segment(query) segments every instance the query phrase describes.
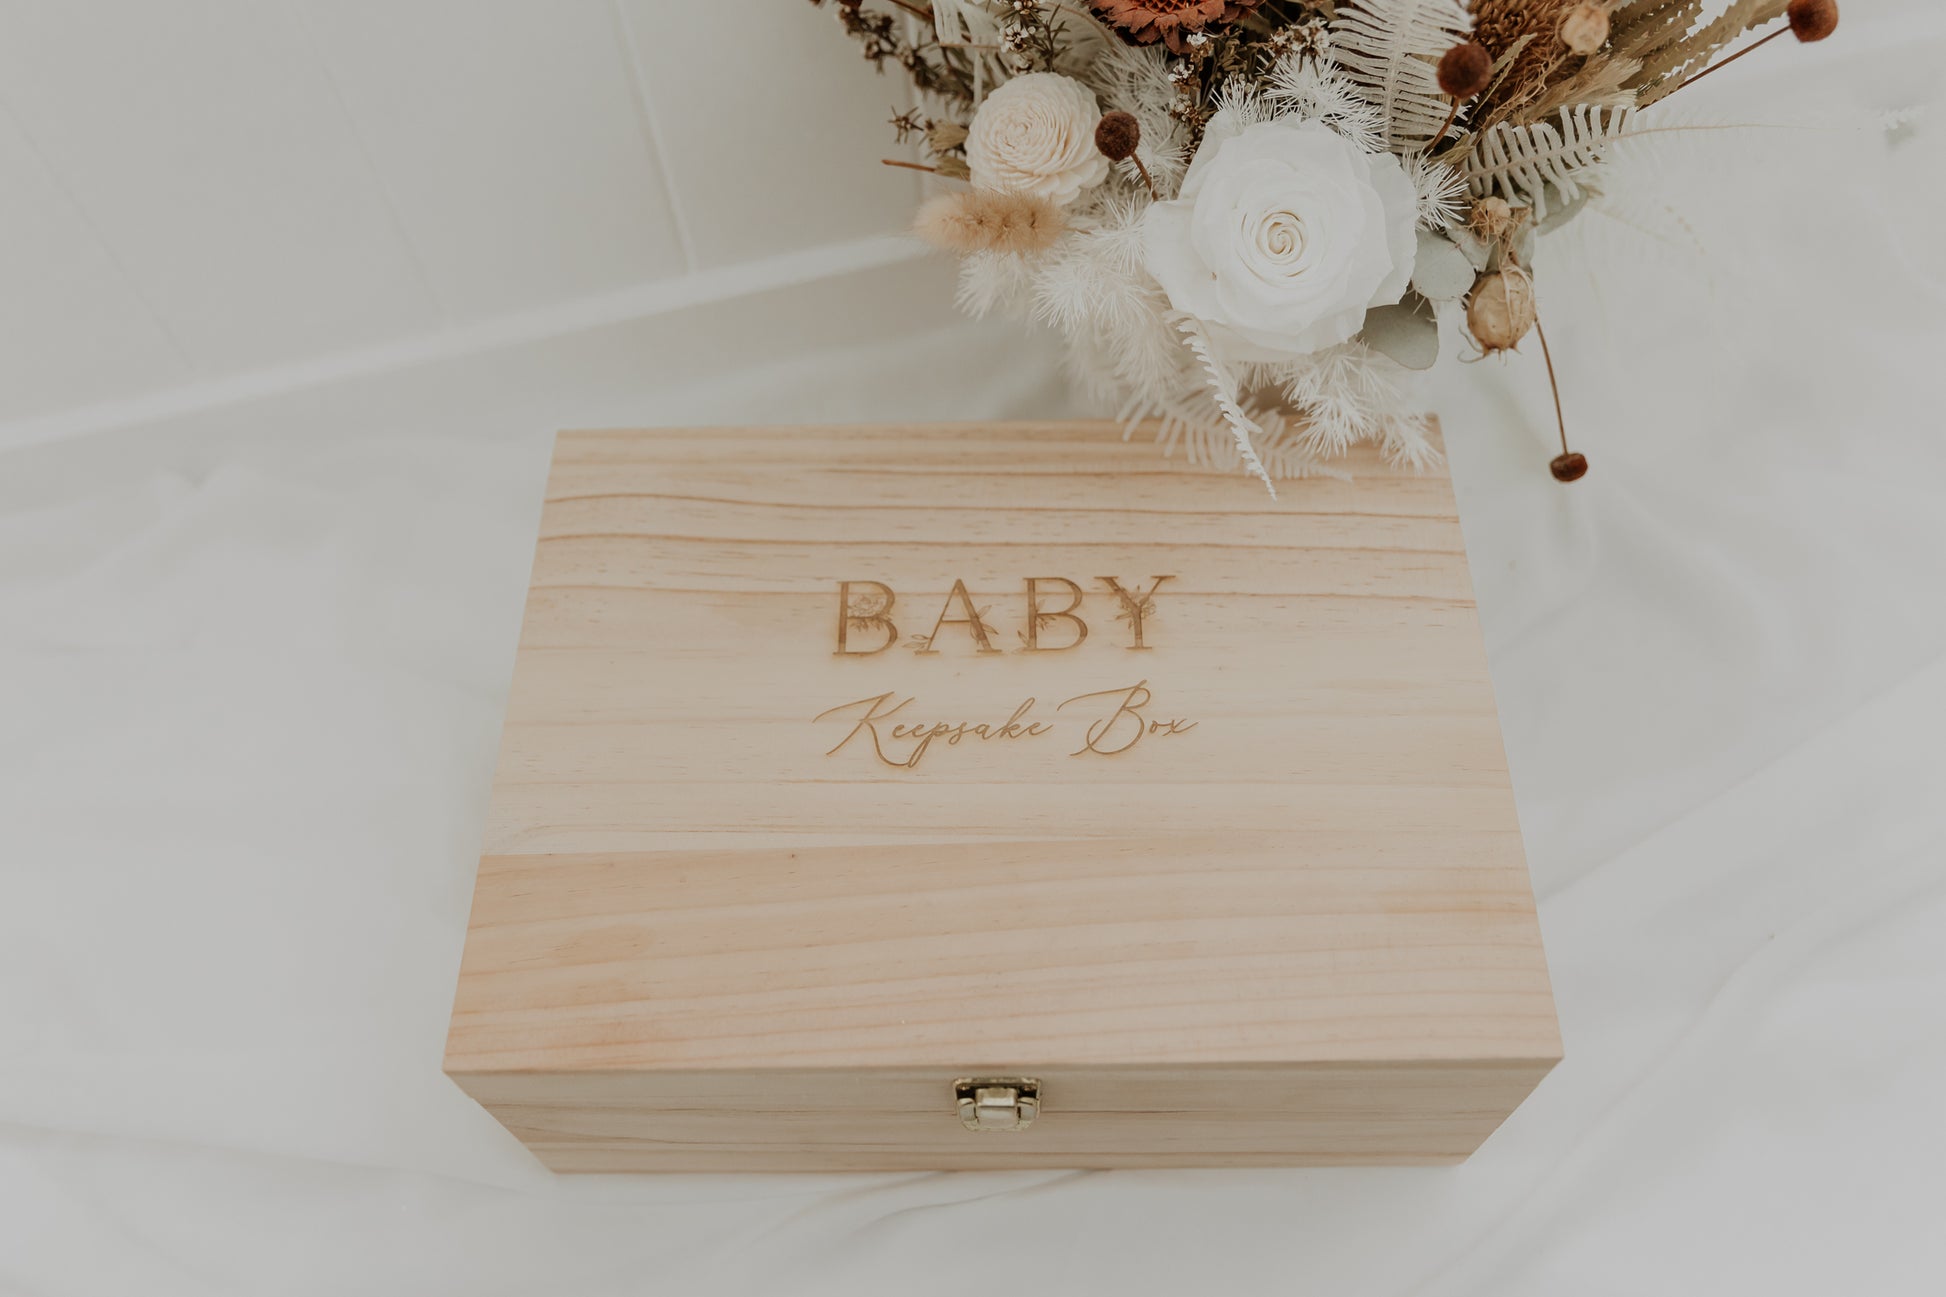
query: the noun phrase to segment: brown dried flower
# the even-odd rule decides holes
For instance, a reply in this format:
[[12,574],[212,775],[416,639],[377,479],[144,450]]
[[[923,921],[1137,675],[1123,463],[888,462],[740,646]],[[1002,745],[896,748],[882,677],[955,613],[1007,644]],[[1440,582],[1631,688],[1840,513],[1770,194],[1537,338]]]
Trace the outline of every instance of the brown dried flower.
[[1159,192],[1145,164],[1135,152],[1141,140],[1140,122],[1132,115],[1122,110],[1113,110],[1101,116],[1094,137],[1097,150],[1113,162],[1132,161],[1153,199],[1159,200]]
[[1450,48],[1441,58],[1437,67],[1438,84],[1445,94],[1456,99],[1468,99],[1486,89],[1491,77],[1493,58],[1483,45],[1470,41]]
[[1114,110],[1104,114],[1097,126],[1094,138],[1097,149],[1112,161],[1119,162],[1132,156],[1140,142],[1141,135],[1140,124],[1134,116],[1124,111]]
[[922,206],[915,220],[915,233],[936,247],[962,255],[986,251],[1020,254],[1038,253],[1050,247],[1067,228],[1060,211],[1053,203],[1030,194],[979,189],[936,196]]
[[1136,44],[1153,44],[1160,40],[1174,53],[1189,53],[1188,37],[1237,20],[1259,5],[1262,0],[1091,0],[1090,7],[1103,21],[1121,31],[1125,38]]
[[1799,41],[1809,43],[1823,40],[1833,34],[1838,26],[1839,10],[1836,0],[1792,0],[1787,9],[1790,28]]

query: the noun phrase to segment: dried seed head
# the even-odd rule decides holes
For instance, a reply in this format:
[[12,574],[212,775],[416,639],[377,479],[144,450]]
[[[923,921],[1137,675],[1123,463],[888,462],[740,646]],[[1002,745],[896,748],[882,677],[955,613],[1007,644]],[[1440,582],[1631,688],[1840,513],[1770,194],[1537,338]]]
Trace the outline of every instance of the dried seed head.
[[1489,241],[1498,241],[1514,231],[1521,219],[1506,200],[1497,196],[1490,196],[1479,200],[1473,206],[1468,217],[1468,226],[1480,237]]
[[914,232],[934,246],[959,254],[988,251],[1026,255],[1045,251],[1067,228],[1060,210],[1048,201],[1028,194],[985,190],[972,190],[935,196],[921,208],[915,220]]
[[1790,28],[1800,42],[1815,42],[1831,36],[1838,26],[1839,14],[1837,0],[1792,0],[1787,9]]
[[1137,118],[1124,111],[1116,110],[1103,114],[1097,126],[1094,139],[1097,149],[1112,161],[1120,162],[1133,155],[1141,139],[1141,129]]
[[1588,470],[1588,463],[1585,456],[1578,452],[1567,452],[1553,459],[1550,465],[1552,475],[1559,481],[1564,483],[1576,481],[1585,476]]
[[1491,78],[1493,59],[1485,47],[1477,42],[1469,42],[1452,47],[1442,56],[1437,67],[1438,84],[1444,93],[1456,99],[1468,99],[1486,89]]
[[1537,317],[1532,277],[1519,267],[1508,265],[1498,271],[1480,276],[1476,281],[1467,305],[1467,320],[1470,331],[1485,352],[1495,353],[1512,349],[1533,329]]
[[1592,0],[1584,0],[1566,9],[1558,28],[1559,39],[1573,54],[1585,56],[1595,53],[1607,42],[1610,32],[1610,18],[1605,8]]
[[936,154],[959,147],[965,143],[969,133],[966,125],[951,121],[937,121],[926,127],[925,132],[929,148]]

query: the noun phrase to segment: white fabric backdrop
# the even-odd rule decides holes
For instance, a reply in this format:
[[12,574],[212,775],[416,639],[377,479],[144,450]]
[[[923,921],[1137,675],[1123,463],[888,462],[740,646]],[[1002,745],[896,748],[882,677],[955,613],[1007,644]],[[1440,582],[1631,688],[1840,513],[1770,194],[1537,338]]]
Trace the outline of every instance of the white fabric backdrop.
[[1045,415],[1069,410],[1038,335],[951,317],[947,271],[920,261],[121,427],[0,455],[0,1289],[30,1293],[974,1293],[1687,1294],[1936,1294],[1946,1283],[1946,750],[1946,460],[1936,371],[1946,348],[1946,262],[1934,231],[1946,192],[1942,22],[1919,6],[1848,6],[1846,37],[1816,52],[1777,47],[1696,91],[1693,112],[1752,121],[1802,113],[1813,96],[1872,111],[1933,106],[1892,130],[1700,134],[1665,158],[1654,192],[1678,205],[1680,224],[1640,202],[1544,251],[1544,306],[1589,479],[1564,490],[1544,474],[1553,427],[1538,357],[1442,371],[1432,393],[1445,420],[1569,1057],[1472,1163],[1446,1170],[567,1180],[551,1178],[437,1071],[550,432],[560,425]]

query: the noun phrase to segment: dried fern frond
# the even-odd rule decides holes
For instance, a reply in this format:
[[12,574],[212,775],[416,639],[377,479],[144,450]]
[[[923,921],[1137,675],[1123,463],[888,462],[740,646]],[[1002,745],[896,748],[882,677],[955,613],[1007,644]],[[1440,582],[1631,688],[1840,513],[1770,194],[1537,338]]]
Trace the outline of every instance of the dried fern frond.
[[1239,456],[1245,469],[1262,481],[1274,499],[1276,493],[1274,483],[1257,454],[1252,441],[1252,436],[1261,436],[1262,431],[1239,404],[1235,380],[1217,358],[1200,323],[1186,317],[1177,323],[1187,345],[1199,361],[1206,376],[1211,395],[1233,433]]
[[1142,217],[1147,209],[1146,196],[1111,194],[1045,257],[1034,263],[1034,278],[1027,292],[1032,318],[1059,328],[1067,340],[1069,368],[1089,394],[1106,406],[1132,400],[1154,408],[1185,388],[1208,406],[1201,379],[1168,317],[1168,302],[1145,268],[1142,247]]
[[981,318],[1016,301],[1029,290],[1033,280],[1031,267],[1024,259],[1007,253],[980,251],[962,257],[955,303],[962,312],[975,318]]
[[1496,192],[1512,204],[1532,207],[1536,222],[1547,219],[1549,203],[1573,203],[1583,192],[1577,175],[1598,164],[1605,149],[1624,136],[1632,118],[1632,109],[1583,105],[1561,111],[1556,120],[1524,124],[1500,123],[1477,139],[1463,166],[1471,193],[1480,198]]
[[1282,116],[1323,123],[1366,152],[1383,152],[1387,118],[1331,61],[1291,56],[1279,60],[1266,79],[1266,96]]
[[1525,107],[1525,114],[1531,121],[1548,117],[1562,109],[1582,105],[1616,108],[1631,107],[1636,104],[1636,94],[1627,87],[1642,65],[1636,59],[1599,53],[1587,58],[1576,72],[1547,86],[1541,96]]
[[1332,58],[1361,96],[1383,114],[1385,122],[1384,144],[1393,152],[1404,152],[1427,145],[1447,120],[1450,104],[1438,87],[1434,61],[1466,36],[1472,21],[1460,0],[1348,0],[1338,7],[1338,18],[1330,30]]
[[1643,56],[1641,69],[1632,81],[1640,102],[1646,106],[1671,93],[1689,79],[1702,71],[1717,52],[1752,28],[1766,24],[1783,15],[1788,7],[1788,0],[1735,0],[1721,15],[1698,30]]
[[1619,56],[1640,59],[1650,56],[1683,39],[1700,20],[1705,6],[1703,0],[1639,0],[1611,16],[1610,51]]
[[[1240,471],[1244,464],[1229,426],[1211,402],[1199,394],[1159,405],[1129,405],[1120,414],[1125,439],[1144,423],[1153,424],[1156,441],[1166,458],[1182,451],[1189,463],[1228,472]],[[1254,401],[1245,402],[1246,413],[1263,431],[1258,458],[1273,479],[1286,480],[1318,476],[1348,479],[1350,474],[1320,462],[1304,445],[1301,433],[1303,425],[1272,404]]]
[[1349,479],[1349,475],[1342,470],[1335,470],[1320,462],[1304,440],[1302,419],[1294,421],[1274,405],[1252,405],[1246,407],[1264,431],[1260,452],[1260,457],[1267,471],[1275,478],[1282,480],[1321,476]]
[[1287,403],[1304,417],[1296,438],[1301,450],[1315,458],[1333,458],[1361,440],[1376,443],[1390,461],[1418,467],[1437,462],[1438,452],[1429,439],[1430,420],[1408,391],[1409,375],[1404,369],[1356,339],[1299,359],[1264,376],[1278,385]]
[[1684,0],[1626,0],[1611,11],[1611,38],[1619,38],[1625,31],[1646,20],[1657,11],[1667,8]]

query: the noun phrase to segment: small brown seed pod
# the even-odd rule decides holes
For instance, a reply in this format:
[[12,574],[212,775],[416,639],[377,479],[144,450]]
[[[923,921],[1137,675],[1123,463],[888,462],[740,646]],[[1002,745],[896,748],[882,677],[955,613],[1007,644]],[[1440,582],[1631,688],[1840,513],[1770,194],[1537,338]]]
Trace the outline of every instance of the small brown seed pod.
[[1452,47],[1442,56],[1437,67],[1438,84],[1444,93],[1456,99],[1466,99],[1478,94],[1487,88],[1491,78],[1493,59],[1485,47],[1477,42],[1468,42]]
[[1824,40],[1835,32],[1839,19],[1839,8],[1836,0],[1792,0],[1787,9],[1790,28],[1800,42],[1809,43]]
[[1556,480],[1566,483],[1575,481],[1585,476],[1588,470],[1587,458],[1579,452],[1568,452],[1554,458],[1549,467]]
[[1490,354],[1513,349],[1533,329],[1536,319],[1536,307],[1532,277],[1518,266],[1506,265],[1501,270],[1478,277],[1467,303],[1467,322],[1470,331],[1483,350]]
[[1112,161],[1119,162],[1132,156],[1140,142],[1141,130],[1138,120],[1128,112],[1116,110],[1103,114],[1097,126],[1094,139],[1097,149]]
[[1592,0],[1584,1],[1567,9],[1558,27],[1559,40],[1574,54],[1584,56],[1594,54],[1607,42],[1610,32],[1610,18],[1605,8]]

